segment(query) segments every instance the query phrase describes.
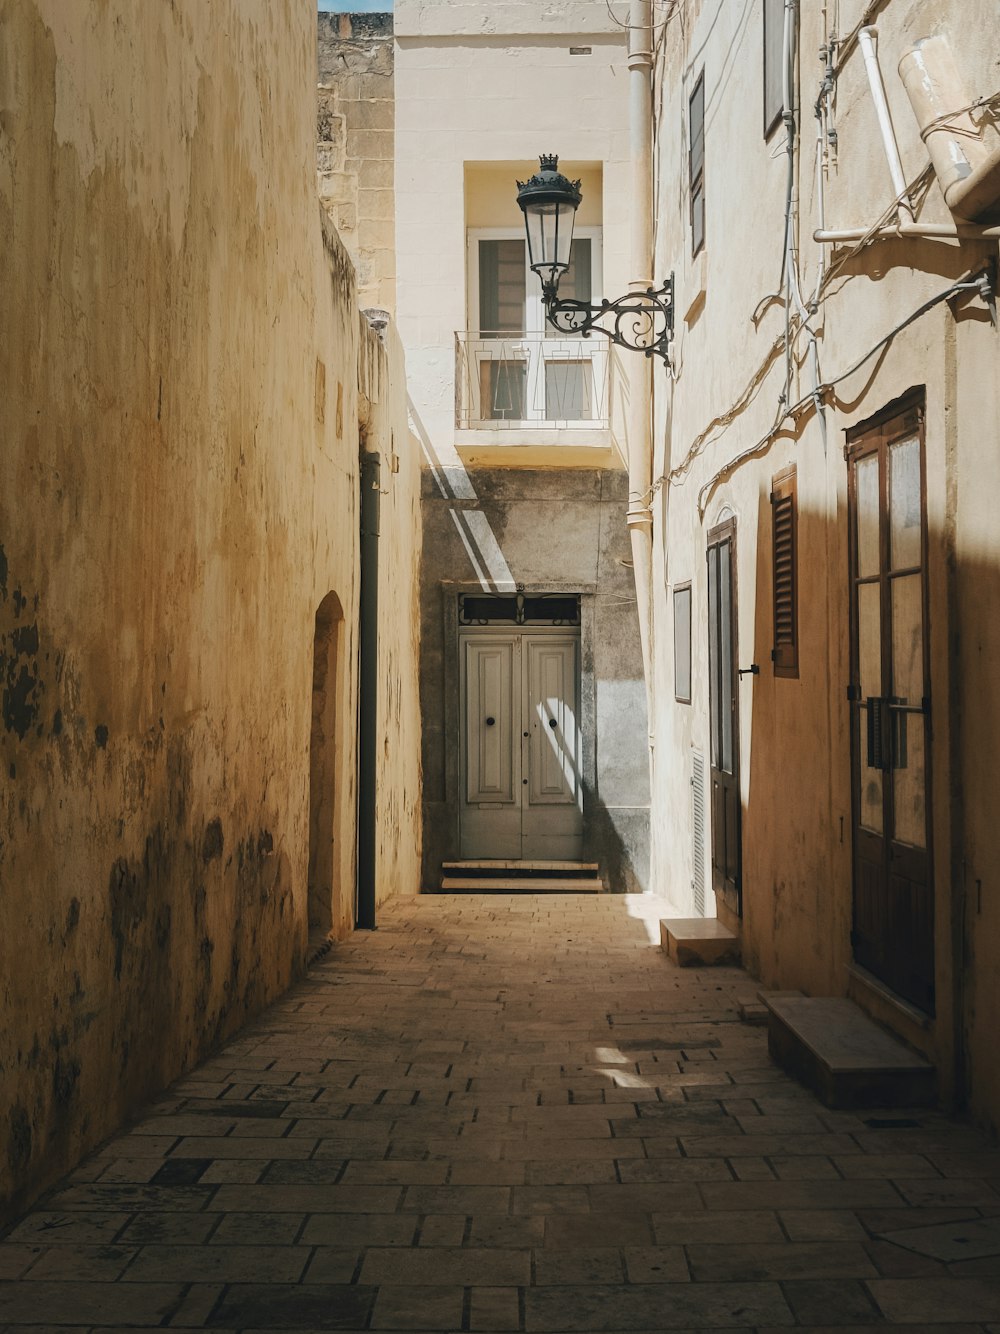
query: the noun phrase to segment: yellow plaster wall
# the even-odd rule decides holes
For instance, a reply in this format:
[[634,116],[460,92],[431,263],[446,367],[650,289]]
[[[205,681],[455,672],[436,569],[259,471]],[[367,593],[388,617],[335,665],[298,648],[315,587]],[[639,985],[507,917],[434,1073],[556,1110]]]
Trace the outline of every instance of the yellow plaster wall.
[[[332,229],[321,228],[315,181],[315,11],[309,0],[67,4],[59,0],[6,0],[0,63],[0,281],[6,305],[0,352],[5,417],[0,462],[0,971],[4,1022],[0,1029],[0,1174],[7,1211],[17,1211],[135,1108],[288,985],[301,972],[306,947],[310,713],[315,610],[330,591],[341,603],[333,923],[348,930],[353,899],[359,421],[366,396],[398,366],[358,324],[352,266]],[[379,388],[378,435],[394,434],[403,463],[388,507],[401,524],[387,577],[412,588],[415,557],[413,466],[399,389]],[[418,837],[413,758],[399,769],[391,751],[379,795],[385,862],[408,874]],[[399,742],[408,746],[416,722],[409,684],[416,676],[412,621],[388,622],[385,694],[398,696]]]
[[[465,214],[467,227],[515,227],[523,230],[523,215],[517,203],[516,180],[525,180],[540,169],[537,159],[484,164],[468,163],[465,170]],[[560,158],[559,170],[571,179],[580,181],[582,199],[575,216],[576,225],[601,226],[603,218],[603,174],[601,164],[585,164]]]

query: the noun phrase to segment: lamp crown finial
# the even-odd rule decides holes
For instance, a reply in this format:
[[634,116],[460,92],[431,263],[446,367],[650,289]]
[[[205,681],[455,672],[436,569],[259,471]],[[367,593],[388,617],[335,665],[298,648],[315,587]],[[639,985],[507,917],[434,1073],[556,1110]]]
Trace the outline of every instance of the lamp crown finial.
[[558,155],[552,154],[544,154],[539,157],[541,171],[557,171],[558,167]]

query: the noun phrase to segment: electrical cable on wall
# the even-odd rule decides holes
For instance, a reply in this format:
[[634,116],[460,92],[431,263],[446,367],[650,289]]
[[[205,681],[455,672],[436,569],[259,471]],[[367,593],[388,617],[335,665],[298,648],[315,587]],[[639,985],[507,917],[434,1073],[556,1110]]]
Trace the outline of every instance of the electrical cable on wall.
[[785,409],[780,419],[769,432],[754,444],[736,455],[720,468],[700,487],[697,500],[699,516],[704,519],[706,497],[713,488],[743,462],[765,450],[778,435],[785,421],[795,417],[815,399],[817,393],[825,397],[832,389],[855,373],[890,343],[896,336],[937,305],[965,291],[976,291],[989,306],[992,322],[996,323],[994,295],[990,269],[982,269],[953,284],[923,303],[885,335],[848,368],[832,379],[821,384],[813,391]]
[[[933,166],[927,163],[856,242],[840,250],[834,263],[827,267],[825,243],[820,243],[820,258],[814,291],[807,307],[802,298],[794,245],[790,244],[793,212],[795,204],[791,139],[795,132],[793,111],[785,110],[786,140],[784,151],[789,154],[790,173],[787,188],[782,274],[778,290],[761,299],[751,317],[755,324],[760,317],[761,308],[774,301],[785,301],[785,329],[771,345],[732,407],[713,418],[692,443],[682,460],[653,483],[646,498],[647,504],[664,485],[681,485],[694,460],[753,400],[782,350],[785,354],[785,384],[778,400],[775,420],[767,439],[771,439],[793,410],[787,408],[794,369],[802,369],[795,348],[803,329],[809,336],[809,356],[812,362],[813,392],[793,406],[796,412],[811,399],[821,413],[823,384],[819,370],[817,333],[811,320],[834,292],[833,282],[853,259],[882,236],[897,214],[900,203],[906,203],[916,219],[919,215],[933,182]],[[887,0],[873,0],[852,32],[840,43],[831,35],[819,54],[825,63],[825,74],[815,106],[817,121],[817,195],[820,211],[820,231],[824,223],[824,153],[836,151],[837,135],[831,124],[831,103],[836,90],[836,77],[847,53],[856,43],[859,32]],[[783,35],[785,105],[790,104],[793,67],[790,34]],[[1000,93],[978,99],[964,111],[978,105],[992,115]],[[839,46],[839,59],[834,63],[833,51]]]

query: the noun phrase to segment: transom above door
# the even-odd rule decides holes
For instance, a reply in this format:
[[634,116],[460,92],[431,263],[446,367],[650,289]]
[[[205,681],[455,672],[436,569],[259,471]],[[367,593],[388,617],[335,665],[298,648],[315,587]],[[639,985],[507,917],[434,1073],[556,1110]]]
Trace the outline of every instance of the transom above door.
[[[590,427],[605,418],[608,351],[603,341],[562,334],[547,326],[538,281],[529,268],[524,232],[507,228],[469,229],[469,331],[459,345],[465,348],[469,425],[489,423],[522,426],[540,422]],[[601,298],[601,228],[577,228],[569,269],[560,282],[560,296],[591,302]]]
[[538,860],[578,860],[582,853],[581,735],[579,725],[579,631],[571,627],[469,628],[459,632],[461,706],[460,769],[461,793],[460,814],[461,856],[470,859]]

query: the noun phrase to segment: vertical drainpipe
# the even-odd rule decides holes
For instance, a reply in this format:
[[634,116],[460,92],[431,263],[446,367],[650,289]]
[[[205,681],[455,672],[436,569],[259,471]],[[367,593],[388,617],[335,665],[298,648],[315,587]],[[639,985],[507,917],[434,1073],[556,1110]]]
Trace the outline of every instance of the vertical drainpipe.
[[360,555],[361,568],[359,646],[358,767],[358,881],[356,926],[361,929],[375,929],[376,810],[378,665],[378,607],[380,484],[380,457],[378,453],[363,452],[361,458]]
[[[626,519],[630,534],[647,707],[651,764],[652,760],[653,726],[651,625],[652,541],[653,514],[649,504],[652,479],[651,359],[634,352],[626,354],[628,393],[628,451],[629,501]],[[653,131],[652,82],[653,51],[652,34],[652,0],[631,0],[628,33],[629,109],[631,185],[631,293],[642,293],[652,287],[652,145]]]

